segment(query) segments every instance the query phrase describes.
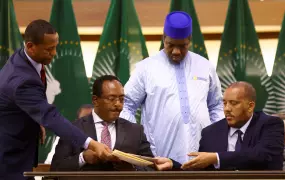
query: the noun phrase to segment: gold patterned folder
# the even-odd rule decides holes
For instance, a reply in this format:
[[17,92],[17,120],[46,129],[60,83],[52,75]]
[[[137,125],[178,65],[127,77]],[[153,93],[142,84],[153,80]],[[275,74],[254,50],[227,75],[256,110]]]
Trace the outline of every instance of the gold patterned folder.
[[[139,166],[150,166],[154,165],[153,160],[154,162],[154,159],[149,157],[140,156],[128,153],[123,152],[118,150],[114,150],[112,153],[112,154],[120,159],[120,160],[125,161],[131,164]],[[148,160],[145,159],[150,159]]]

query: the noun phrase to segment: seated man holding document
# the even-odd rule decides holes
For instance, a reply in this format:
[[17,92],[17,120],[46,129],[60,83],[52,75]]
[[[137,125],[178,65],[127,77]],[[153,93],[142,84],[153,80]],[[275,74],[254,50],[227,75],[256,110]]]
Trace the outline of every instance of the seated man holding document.
[[142,168],[142,166],[149,166],[156,167],[157,170],[164,170],[171,169],[173,165],[172,161],[166,158],[154,158],[150,148],[150,145],[145,136],[142,125],[132,123],[119,117],[119,115],[122,109],[124,100],[124,92],[123,87],[117,77],[110,75],[106,75],[98,78],[94,81],[92,102],[94,106],[94,109],[91,114],[80,119],[74,122],[74,125],[81,129],[88,135],[97,141],[106,144],[109,148],[113,150],[113,155],[117,157],[117,161],[111,162],[103,162],[98,159],[93,151],[75,148],[69,143],[60,139],[55,151],[51,165],[51,171],[101,171],[124,170],[146,170],[146,168]]
[[284,125],[282,120],[277,117],[267,115],[262,112],[253,112],[255,107],[256,97],[256,92],[252,85],[246,82],[236,82],[232,84],[225,90],[223,99],[224,105],[224,111],[226,118],[207,127],[202,130],[200,143],[199,152],[193,152],[188,155],[196,157],[182,165],[182,169],[189,170],[213,169],[222,170],[282,170],[284,142]]

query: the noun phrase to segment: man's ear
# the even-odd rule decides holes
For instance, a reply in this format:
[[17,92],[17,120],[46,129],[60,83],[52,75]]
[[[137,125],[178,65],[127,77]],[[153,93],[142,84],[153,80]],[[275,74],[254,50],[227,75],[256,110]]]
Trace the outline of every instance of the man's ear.
[[26,51],[27,51],[31,53],[35,52],[34,51],[34,44],[31,42],[27,42],[25,43]]
[[249,101],[249,105],[248,112],[251,113],[254,111],[255,107],[255,102],[251,101],[250,103]]
[[98,97],[95,95],[93,95],[92,98],[92,103],[94,106],[98,106]]

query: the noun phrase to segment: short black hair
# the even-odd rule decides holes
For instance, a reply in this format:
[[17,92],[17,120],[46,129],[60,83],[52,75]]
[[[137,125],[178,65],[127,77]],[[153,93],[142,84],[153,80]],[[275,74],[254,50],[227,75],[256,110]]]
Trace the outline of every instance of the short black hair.
[[105,81],[113,81],[115,80],[120,82],[121,84],[121,82],[116,76],[110,75],[104,75],[99,77],[94,81],[93,86],[93,95],[96,95],[97,97],[101,97],[102,93],[102,86]]
[[45,33],[46,34],[54,34],[56,33],[56,29],[48,22],[44,20],[40,19],[39,19],[31,22],[27,27],[25,31],[24,37],[25,43],[30,42],[31,42],[37,45],[43,43]]
[[235,82],[230,85],[229,86],[227,89],[230,88],[243,88],[244,90],[244,98],[245,98],[251,101],[256,102],[256,91],[254,87],[253,88],[252,84],[249,83],[244,81],[237,81],[239,82]]
[[94,106],[91,104],[84,104],[82,105],[81,105],[77,112],[77,117],[79,120],[79,116],[83,108],[84,109],[93,109]]

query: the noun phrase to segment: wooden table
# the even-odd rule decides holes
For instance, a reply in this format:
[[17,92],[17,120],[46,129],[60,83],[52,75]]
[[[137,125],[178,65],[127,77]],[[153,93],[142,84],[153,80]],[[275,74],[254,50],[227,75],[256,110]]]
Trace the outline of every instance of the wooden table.
[[87,172],[79,171],[77,172],[25,172],[24,175],[27,176],[35,176],[52,177],[59,180],[117,180],[121,180],[125,179],[132,180],[158,179],[173,180],[200,179],[198,180],[221,179],[264,179],[262,180],[271,179],[271,180],[284,179],[285,180],[285,171],[162,171],[164,172],[156,171],[151,171],[141,172],[127,171],[121,172],[117,171],[113,171]]

